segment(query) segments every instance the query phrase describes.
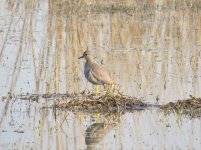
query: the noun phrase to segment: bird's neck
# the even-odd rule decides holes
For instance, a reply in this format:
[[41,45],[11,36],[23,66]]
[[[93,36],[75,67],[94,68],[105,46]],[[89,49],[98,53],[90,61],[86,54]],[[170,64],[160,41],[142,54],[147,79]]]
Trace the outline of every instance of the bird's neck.
[[88,64],[90,64],[94,63],[94,59],[89,57],[86,59],[86,63]]

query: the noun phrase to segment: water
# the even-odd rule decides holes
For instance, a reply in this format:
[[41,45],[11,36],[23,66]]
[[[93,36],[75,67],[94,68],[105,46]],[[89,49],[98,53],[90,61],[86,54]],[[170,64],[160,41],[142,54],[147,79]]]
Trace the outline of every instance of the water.
[[[56,99],[48,99],[40,98],[38,102],[23,100],[18,98],[4,99],[9,91],[18,95],[22,94],[67,93],[81,93],[86,87],[86,79],[83,74],[84,62],[77,59],[87,48],[92,51],[99,57],[95,60],[99,63],[103,60],[103,65],[118,84],[121,91],[126,95],[142,98],[145,102],[153,104],[164,104],[187,98],[191,95],[200,98],[201,78],[201,13],[199,0],[189,1],[172,0],[167,2],[161,1],[132,1],[128,0],[122,1],[77,1],[49,1],[45,0],[11,1],[1,0],[0,13],[0,92],[1,99],[0,104],[0,149],[109,149],[201,149],[201,118],[192,118],[172,114],[165,116],[163,112],[156,108],[113,116],[90,115],[80,112],[74,113],[64,110],[54,111],[51,106]],[[87,148],[85,138],[90,129],[97,133]],[[89,90],[94,91],[92,84],[87,84]]]

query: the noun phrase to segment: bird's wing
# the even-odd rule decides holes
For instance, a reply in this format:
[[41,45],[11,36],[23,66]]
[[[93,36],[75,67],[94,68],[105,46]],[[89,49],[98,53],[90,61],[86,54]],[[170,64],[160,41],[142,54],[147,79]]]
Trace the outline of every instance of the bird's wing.
[[113,84],[114,82],[105,70],[101,67],[96,64],[95,63],[92,67],[91,72],[95,78],[103,83],[108,84]]

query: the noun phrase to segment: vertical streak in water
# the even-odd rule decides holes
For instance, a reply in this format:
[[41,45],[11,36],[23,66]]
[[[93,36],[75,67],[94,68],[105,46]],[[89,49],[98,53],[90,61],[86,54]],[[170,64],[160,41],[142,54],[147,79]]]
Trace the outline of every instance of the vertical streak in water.
[[56,14],[56,43],[55,60],[55,76],[56,92],[60,92],[60,85],[61,81],[60,83],[61,75],[61,59],[63,43],[63,26],[62,13],[60,9],[60,5],[61,5],[60,1],[57,0],[57,2],[55,2]]
[[[10,87],[10,91],[11,93],[14,89],[16,85],[17,79],[18,79],[21,68],[20,66],[19,69],[17,69],[18,65],[21,66],[22,60],[24,55],[22,55],[26,52],[23,51],[24,37],[25,31],[25,27],[27,19],[26,16],[23,21],[22,28],[22,30],[20,38],[20,43],[18,44],[20,44],[18,49],[17,54],[15,61],[14,67],[12,75],[12,81]],[[6,118],[7,118],[8,113],[11,109],[11,103],[10,98],[6,103],[4,108],[4,112],[1,114],[3,114],[1,119],[0,122],[0,128],[1,130],[2,129],[2,127]],[[17,12],[17,8],[19,7],[19,1],[16,5],[15,11]],[[0,130],[0,132],[2,131]]]
[[0,50],[0,63],[3,55],[3,54],[6,44],[8,37],[11,29],[11,25],[12,26],[15,15],[15,14],[19,8],[19,3],[20,3],[18,0],[15,6],[15,9],[14,7],[11,15],[11,21],[10,21],[8,29],[4,40],[2,46]]

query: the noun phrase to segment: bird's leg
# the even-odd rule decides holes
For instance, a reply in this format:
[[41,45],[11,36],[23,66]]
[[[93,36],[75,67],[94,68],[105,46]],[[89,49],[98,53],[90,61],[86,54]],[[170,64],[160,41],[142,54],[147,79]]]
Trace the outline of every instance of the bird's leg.
[[103,93],[103,95],[106,95],[107,91],[107,85],[103,84],[104,88]]
[[95,85],[95,95],[98,96],[99,92],[99,90],[98,85]]
[[96,119],[95,120],[97,124],[99,119],[99,114],[97,112],[96,114]]
[[114,92],[115,88],[115,84],[111,84],[110,91],[113,92]]

